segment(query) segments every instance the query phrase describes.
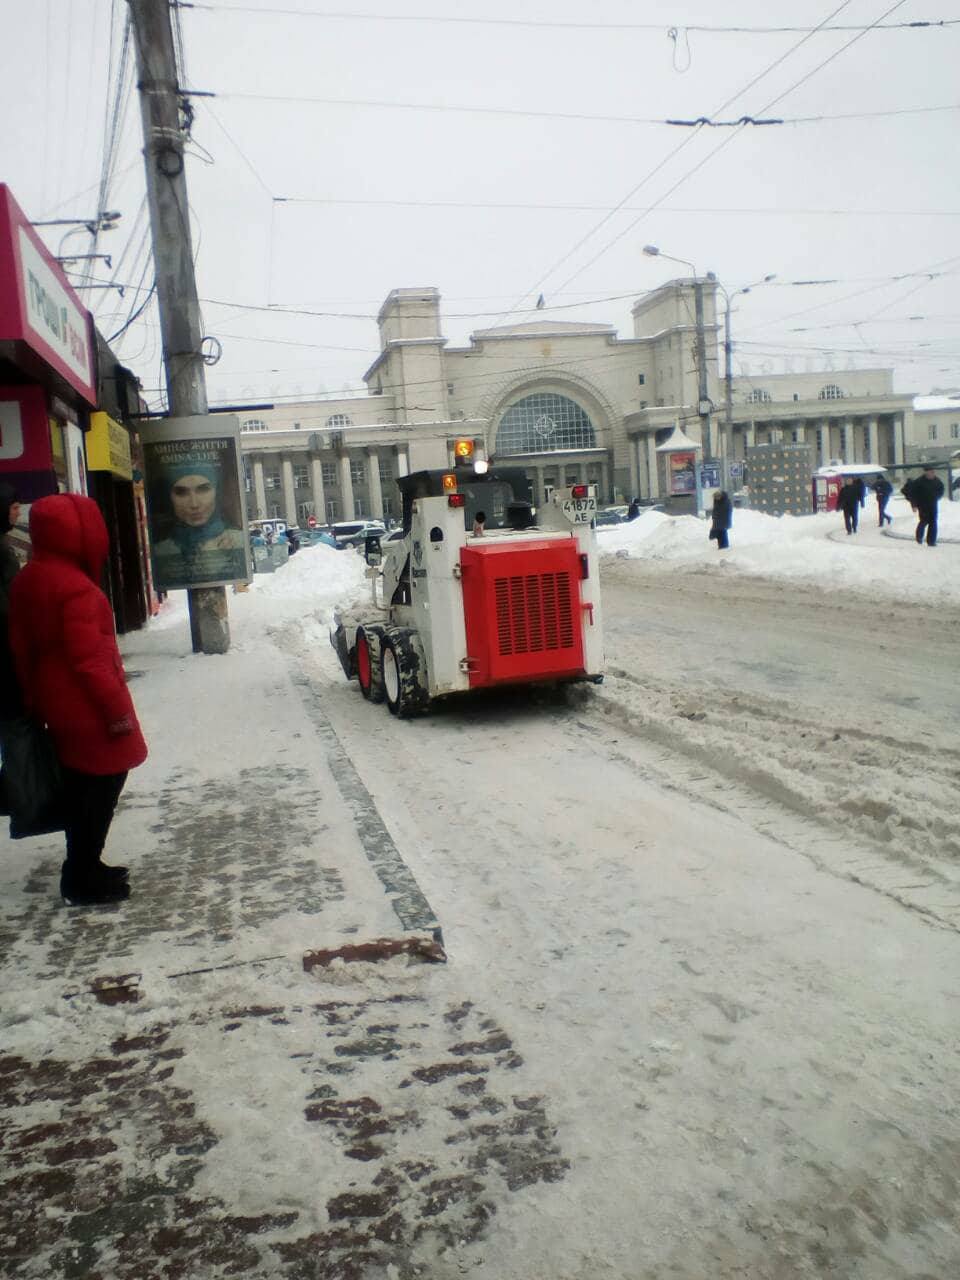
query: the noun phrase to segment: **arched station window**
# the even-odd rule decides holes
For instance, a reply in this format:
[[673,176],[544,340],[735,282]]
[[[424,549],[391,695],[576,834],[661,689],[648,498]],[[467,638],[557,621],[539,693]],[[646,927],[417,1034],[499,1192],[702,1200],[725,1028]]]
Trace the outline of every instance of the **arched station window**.
[[341,413],[337,413],[332,415],[327,419],[326,426],[332,429],[339,429],[351,426],[351,420],[348,415]]
[[767,390],[756,388],[750,391],[746,398],[746,402],[751,404],[770,403],[772,399],[771,395]]
[[828,384],[819,390],[818,397],[821,400],[838,400],[844,398],[844,393],[840,387],[835,384]]
[[241,432],[263,432],[268,430],[267,424],[264,420],[255,418],[244,420],[241,424]]
[[538,392],[527,396],[510,406],[502,416],[497,431],[495,454],[500,457],[513,454],[530,454],[592,448],[596,448],[596,435],[594,427],[587,413],[572,400],[559,394]]

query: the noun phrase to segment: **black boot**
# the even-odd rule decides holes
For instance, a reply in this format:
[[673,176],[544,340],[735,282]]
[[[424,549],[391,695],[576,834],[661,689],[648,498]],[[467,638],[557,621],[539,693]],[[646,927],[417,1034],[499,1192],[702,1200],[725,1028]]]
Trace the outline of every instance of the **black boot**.
[[130,887],[125,877],[104,874],[104,870],[95,866],[89,869],[75,868],[65,862],[61,868],[60,888],[61,896],[71,905],[92,905],[110,903],[124,900],[130,896]]
[[100,862],[97,866],[98,872],[109,879],[124,880],[128,878],[129,870],[126,866],[110,865]]

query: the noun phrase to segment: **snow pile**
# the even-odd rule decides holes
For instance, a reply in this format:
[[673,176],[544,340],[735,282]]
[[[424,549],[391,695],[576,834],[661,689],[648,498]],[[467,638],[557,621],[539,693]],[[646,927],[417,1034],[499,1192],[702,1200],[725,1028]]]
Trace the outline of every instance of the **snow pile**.
[[913,539],[916,519],[905,500],[895,498],[889,508],[894,520],[888,537],[876,527],[876,506],[870,503],[861,512],[860,533],[847,538],[840,513],[773,517],[752,510],[736,509],[729,550],[721,554],[708,538],[709,522],[690,516],[671,516],[659,511],[645,512],[636,521],[597,530],[601,554],[635,557],[672,572],[711,569],[756,576],[816,582],[828,589],[848,587],[890,597],[948,602],[960,600],[960,569],[954,544],[960,541],[960,503],[940,503],[940,533],[943,540],[936,550],[917,547]]
[[303,548],[272,574],[256,574],[248,592],[238,594],[236,608],[238,619],[264,625],[298,621],[317,623],[324,631],[331,621],[335,609],[369,593],[369,585],[364,577],[365,561],[352,550],[338,550],[322,543]]

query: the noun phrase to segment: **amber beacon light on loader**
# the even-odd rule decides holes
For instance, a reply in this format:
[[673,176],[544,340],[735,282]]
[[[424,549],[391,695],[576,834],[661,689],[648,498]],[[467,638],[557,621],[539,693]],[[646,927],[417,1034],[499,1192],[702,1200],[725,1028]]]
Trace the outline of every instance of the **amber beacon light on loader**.
[[386,702],[391,713],[405,718],[424,712],[435,698],[494,686],[602,680],[603,652],[597,545],[593,522],[597,507],[596,486],[583,484],[555,490],[545,507],[534,509],[525,472],[473,460],[473,441],[456,441],[453,468],[416,472],[399,478],[403,517],[401,537],[367,538],[366,555],[373,597],[369,606],[336,613],[331,638],[347,678],[356,677],[365,699]]

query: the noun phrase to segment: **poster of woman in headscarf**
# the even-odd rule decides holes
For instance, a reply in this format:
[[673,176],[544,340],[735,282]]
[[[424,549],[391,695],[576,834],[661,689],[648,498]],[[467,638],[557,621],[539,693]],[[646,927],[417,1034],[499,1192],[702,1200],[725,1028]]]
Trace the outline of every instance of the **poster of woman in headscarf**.
[[[205,419],[168,420],[161,428],[144,431],[143,449],[154,573],[158,589],[197,588],[250,579],[249,539],[246,533],[239,470],[239,428],[230,431],[235,420]],[[177,438],[160,438],[188,425],[217,433]]]

